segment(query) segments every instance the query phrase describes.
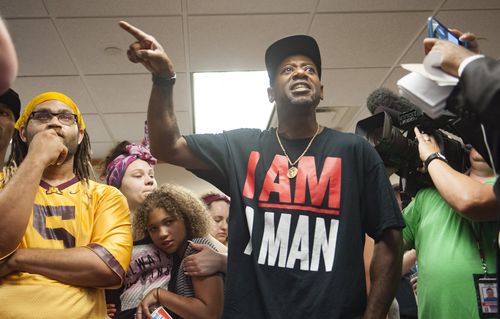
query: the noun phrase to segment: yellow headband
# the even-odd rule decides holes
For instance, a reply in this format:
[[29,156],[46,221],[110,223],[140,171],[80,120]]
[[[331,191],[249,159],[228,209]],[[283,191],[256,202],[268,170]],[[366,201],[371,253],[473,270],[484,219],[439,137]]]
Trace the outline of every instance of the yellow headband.
[[78,118],[78,123],[81,129],[85,129],[85,125],[81,114],[77,106],[73,100],[67,96],[61,93],[55,92],[45,92],[33,98],[27,105],[15,125],[15,128],[18,130],[24,125],[26,124],[29,118],[35,107],[42,103],[46,101],[53,100],[61,101],[69,107],[74,111]]

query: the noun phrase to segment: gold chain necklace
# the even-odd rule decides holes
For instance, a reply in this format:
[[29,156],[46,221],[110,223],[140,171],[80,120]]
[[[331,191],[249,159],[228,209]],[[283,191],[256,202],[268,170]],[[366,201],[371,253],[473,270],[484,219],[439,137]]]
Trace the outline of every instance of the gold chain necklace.
[[275,133],[279,144],[291,167],[287,170],[287,175],[290,179],[295,178],[298,172],[298,168],[295,166],[308,150],[312,144],[314,140],[318,134],[320,130],[320,126],[318,123],[317,129],[315,133],[309,142],[309,143],[305,149],[299,157],[293,162],[290,159],[281,141],[278,133],[279,127],[279,125],[276,129]]

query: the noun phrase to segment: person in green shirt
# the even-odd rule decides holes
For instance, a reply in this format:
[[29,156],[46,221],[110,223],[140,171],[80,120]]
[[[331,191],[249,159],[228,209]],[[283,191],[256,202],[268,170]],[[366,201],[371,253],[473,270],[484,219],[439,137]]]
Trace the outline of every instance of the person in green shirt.
[[[406,249],[416,248],[419,270],[417,292],[419,318],[479,318],[477,297],[473,274],[494,274],[496,269],[495,242],[498,226],[493,213],[495,209],[495,199],[492,185],[496,179],[492,169],[476,150],[472,149],[470,153],[471,168],[468,174],[463,174],[450,167],[443,155],[433,155],[439,152],[439,148],[434,138],[415,129],[419,145],[420,156],[436,187],[420,190],[412,202],[404,210],[405,227],[403,234]],[[480,249],[485,253],[481,259]]]

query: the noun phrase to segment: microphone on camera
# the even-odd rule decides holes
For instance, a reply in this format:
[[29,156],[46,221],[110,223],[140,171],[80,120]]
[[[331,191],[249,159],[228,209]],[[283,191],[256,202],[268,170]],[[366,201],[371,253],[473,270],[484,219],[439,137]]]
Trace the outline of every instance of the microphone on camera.
[[370,94],[367,99],[367,109],[373,114],[377,114],[381,112],[386,112],[391,118],[394,125],[402,129],[407,129],[415,125],[416,122],[420,119],[423,114],[414,104],[407,99],[394,93],[390,90],[385,88],[379,88]]

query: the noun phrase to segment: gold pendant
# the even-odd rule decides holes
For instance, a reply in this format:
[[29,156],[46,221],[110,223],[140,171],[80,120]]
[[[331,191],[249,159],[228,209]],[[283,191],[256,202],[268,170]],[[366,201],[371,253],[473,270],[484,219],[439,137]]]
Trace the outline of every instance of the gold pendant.
[[294,166],[292,166],[288,169],[287,174],[287,175],[290,179],[295,178],[298,172],[298,169]]

